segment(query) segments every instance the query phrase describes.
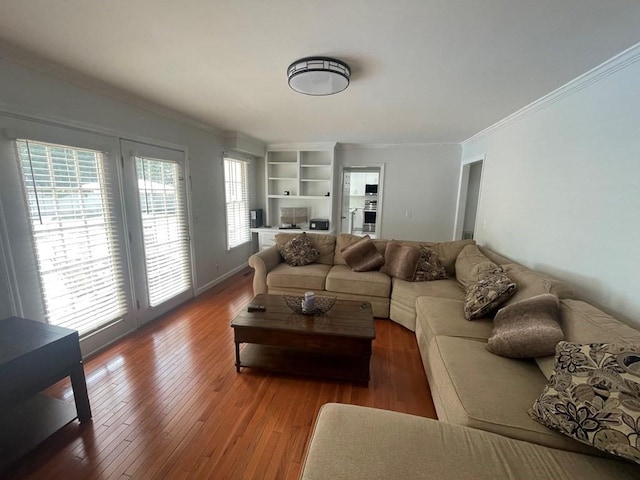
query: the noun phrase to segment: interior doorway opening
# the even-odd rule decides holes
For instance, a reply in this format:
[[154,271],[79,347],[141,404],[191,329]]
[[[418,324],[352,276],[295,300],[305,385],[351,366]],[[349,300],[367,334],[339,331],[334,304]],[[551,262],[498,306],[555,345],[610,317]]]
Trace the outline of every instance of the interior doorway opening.
[[344,167],[342,171],[342,189],[340,217],[341,221],[340,232],[358,235],[368,235],[372,238],[380,238],[380,216],[382,208],[382,167],[366,167]]
[[454,240],[467,239],[476,239],[478,221],[477,216],[481,189],[484,157],[483,156],[464,161],[462,164],[459,189],[458,203],[455,223]]

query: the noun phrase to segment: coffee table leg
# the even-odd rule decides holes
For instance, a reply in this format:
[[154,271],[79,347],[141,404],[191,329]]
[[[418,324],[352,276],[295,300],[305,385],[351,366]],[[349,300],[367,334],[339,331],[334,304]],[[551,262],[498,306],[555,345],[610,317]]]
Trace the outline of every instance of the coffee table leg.
[[240,355],[239,344],[238,342],[234,342],[235,344],[235,351],[236,363],[235,361],[236,370],[239,374],[240,370]]

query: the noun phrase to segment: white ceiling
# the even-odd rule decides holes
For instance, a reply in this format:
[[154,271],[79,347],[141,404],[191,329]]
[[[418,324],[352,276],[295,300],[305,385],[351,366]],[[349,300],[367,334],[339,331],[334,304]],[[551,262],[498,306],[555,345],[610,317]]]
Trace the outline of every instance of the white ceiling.
[[[640,41],[640,1],[634,0],[182,0],[0,0],[0,39],[6,51],[26,53],[22,60],[119,98],[215,128],[240,131],[270,143],[283,142],[334,141],[349,143],[423,143],[460,142]],[[295,60],[310,55],[335,56],[352,66],[352,83],[346,91],[330,97],[309,97],[293,92],[286,83],[286,67]]]

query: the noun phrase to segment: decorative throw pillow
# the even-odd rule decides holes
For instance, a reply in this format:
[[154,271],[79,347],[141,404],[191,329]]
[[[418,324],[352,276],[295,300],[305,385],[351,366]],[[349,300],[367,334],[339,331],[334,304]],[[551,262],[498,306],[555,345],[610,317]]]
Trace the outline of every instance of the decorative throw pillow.
[[497,268],[483,277],[475,284],[470,288],[466,295],[466,299],[464,308],[465,318],[468,320],[479,318],[494,310],[516,292],[516,284],[511,281],[507,275],[503,273],[501,268]]
[[341,254],[347,264],[353,271],[360,272],[375,270],[382,266],[385,262],[384,256],[378,251],[370,237],[366,235],[359,240],[341,249]]
[[418,260],[420,256],[420,249],[414,245],[404,245],[395,241],[389,241],[386,246],[384,256],[385,262],[380,271],[394,277],[409,281],[412,280],[416,271]]
[[430,281],[448,278],[445,269],[441,264],[436,252],[431,248],[423,245],[420,249],[420,256],[417,263],[417,268],[413,280],[415,282]]
[[592,344],[581,344],[560,342],[556,349],[554,373],[549,382],[529,413],[537,421],[583,443],[615,455],[640,463],[640,345]]
[[295,266],[303,266],[314,262],[319,257],[319,253],[312,245],[311,240],[303,231],[303,233],[295,237],[283,245],[278,247],[278,251],[288,265]]
[[502,308],[498,311],[493,320],[494,327],[486,347],[491,353],[512,358],[522,358],[535,357],[553,354],[558,342],[563,340],[564,336],[559,323],[559,302],[558,297],[552,294],[542,294]]

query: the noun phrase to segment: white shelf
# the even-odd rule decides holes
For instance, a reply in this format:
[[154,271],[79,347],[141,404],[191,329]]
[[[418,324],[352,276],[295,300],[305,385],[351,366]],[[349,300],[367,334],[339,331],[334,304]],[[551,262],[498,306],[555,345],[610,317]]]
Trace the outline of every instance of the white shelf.
[[[271,145],[267,147],[267,157],[265,163],[266,224],[278,226],[279,221],[280,209],[284,207],[308,208],[309,218],[328,218],[332,229],[334,204],[333,199],[335,195],[333,178],[334,170],[335,143],[316,144],[299,144]],[[284,195],[284,191],[289,191],[291,195]]]

